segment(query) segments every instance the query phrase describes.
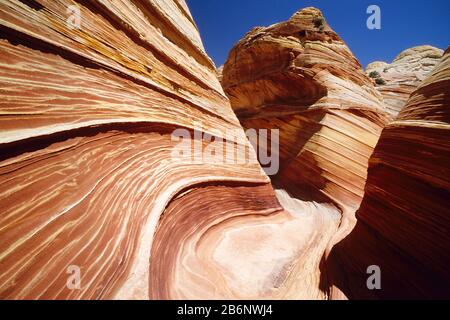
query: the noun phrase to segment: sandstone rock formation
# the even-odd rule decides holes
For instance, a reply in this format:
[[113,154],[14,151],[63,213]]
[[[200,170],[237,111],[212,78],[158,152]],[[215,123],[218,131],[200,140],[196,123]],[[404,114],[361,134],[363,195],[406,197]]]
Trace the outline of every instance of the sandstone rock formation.
[[[227,219],[227,228],[233,228],[232,219],[244,220],[273,221],[273,228],[293,220],[278,204],[267,177],[261,169],[217,79],[214,66],[205,53],[197,29],[183,0],[73,2],[68,0],[0,1],[0,81],[1,85],[0,118],[0,208],[0,299],[29,298],[63,299],[136,298],[159,297],[158,292],[172,280],[161,277],[155,282],[148,270],[161,267],[166,271],[174,266],[164,264],[165,255],[176,255],[182,248],[182,232],[164,252],[151,246],[160,215],[167,217],[178,201],[192,201],[213,215],[206,223],[220,224],[221,219]],[[249,149],[248,161],[243,164],[212,164],[172,158],[171,151],[177,142],[170,138],[174,128],[192,129],[202,124],[203,132],[217,137],[223,133],[216,128],[237,130],[237,137],[231,142]],[[184,207],[173,216],[199,220],[202,211]],[[81,277],[80,288],[67,286],[67,280],[78,267]],[[81,24],[78,29],[67,21],[76,9],[80,10]],[[222,235],[206,230],[194,230],[194,235],[207,237],[211,232],[219,242]],[[229,206],[211,208],[221,199],[228,199]],[[163,239],[163,231],[157,231],[156,240]]]
[[[232,49],[222,72],[222,84],[244,128],[280,128],[280,173],[272,179],[277,186],[288,191],[300,203],[307,199],[336,205],[343,215],[337,233],[330,238],[321,269],[321,283],[332,299],[359,298],[449,297],[449,274],[448,270],[450,247],[448,213],[449,203],[449,153],[448,120],[449,67],[447,56],[409,99],[408,105],[384,131],[373,156],[372,152],[381,130],[399,111],[411,93],[440,60],[443,51],[427,46],[409,49],[399,55],[392,65],[377,63],[369,65],[367,75],[373,70],[380,72],[387,82],[386,86],[377,87],[383,97],[374,89],[372,81],[363,73],[359,64],[339,37],[330,29],[317,9],[307,8],[296,13],[286,22],[252,30]],[[372,265],[381,266],[383,290],[369,290],[367,286],[367,268]],[[369,178],[365,188],[368,160],[371,155]],[[354,212],[359,208],[355,226]]]
[[[448,267],[450,263],[450,113],[450,47],[439,64],[412,94],[397,118],[384,129],[371,159],[364,199],[357,213],[358,222],[352,233],[334,248],[328,263],[335,287],[343,291],[348,298],[450,298],[450,273]],[[363,274],[368,266],[373,264],[379,265],[382,273],[382,290],[368,291],[365,286]]]
[[280,171],[273,179],[274,183],[298,199],[335,204],[342,212],[341,237],[350,230],[354,222],[354,214],[363,196],[369,158],[381,132],[389,117],[385,110],[381,95],[376,91],[371,81],[364,73],[359,63],[342,40],[328,25],[318,9],[306,8],[296,13],[287,21],[264,28],[258,27],[249,32],[231,51],[223,69],[222,85],[234,109],[244,128],[268,128],[280,130]]
[[[106,0],[90,1],[56,0],[2,0],[0,8],[0,299],[262,299],[312,299],[373,297],[356,282],[367,275],[363,266],[385,258],[387,297],[393,296],[396,267],[419,280],[415,293],[446,294],[448,255],[448,198],[448,112],[448,57],[413,95],[397,120],[386,128],[371,161],[369,181],[364,194],[368,160],[389,117],[383,99],[343,41],[329,27],[318,10],[310,7],[298,12],[287,22],[253,30],[233,49],[223,69],[222,88],[214,65],[206,54],[197,29],[184,0]],[[256,153],[262,146],[251,147],[243,128],[280,128],[280,172],[273,178],[276,190],[258,162]],[[179,145],[178,129],[192,137],[184,154],[173,154]],[[411,282],[400,282],[399,290],[410,289]],[[244,162],[235,159],[240,150],[245,154]],[[354,214],[363,199],[356,226]],[[408,239],[419,241],[421,246],[412,247]]]
[[366,67],[366,74],[368,75],[372,72],[377,72],[382,80],[386,83],[375,87],[382,94],[387,107],[388,112],[394,117],[398,114],[405,104],[410,95],[435,67],[442,57],[443,50],[431,46],[425,45],[411,48],[405,50],[398,55],[391,64],[380,61],[373,62]]
[[[295,200],[281,190],[274,192],[255,155],[218,81],[214,66],[205,53],[197,29],[183,0],[124,1],[9,0],[0,2],[0,82],[1,86],[0,177],[0,299],[84,299],[253,298],[326,298],[326,292],[320,289],[320,266],[322,254],[339,224],[340,213],[333,205]],[[225,146],[247,151],[245,162],[212,162],[202,157],[203,150],[223,138]],[[173,152],[179,141],[172,138],[173,130],[182,128],[195,137],[191,146],[205,147],[185,157],[174,157]],[[79,27],[68,22],[78,10],[81,18]]]

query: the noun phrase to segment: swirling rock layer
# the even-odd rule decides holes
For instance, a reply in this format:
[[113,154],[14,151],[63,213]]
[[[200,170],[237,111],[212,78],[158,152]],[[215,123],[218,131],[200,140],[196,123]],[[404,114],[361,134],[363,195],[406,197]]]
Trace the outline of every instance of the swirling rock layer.
[[[195,25],[183,0],[119,1],[15,1],[0,1],[0,85],[1,89],[0,116],[0,299],[88,299],[253,298],[327,298],[322,289],[319,269],[322,255],[339,222],[339,212],[333,205],[298,201],[283,191],[274,192],[255,155],[219,83],[214,66],[205,53]],[[246,150],[246,161],[237,163],[227,153],[225,162],[211,162],[201,156],[212,140],[224,139],[224,146]],[[202,148],[184,157],[174,157],[173,152],[179,141],[171,138],[174,129],[186,129],[194,138],[193,144]],[[75,9],[80,11],[80,27],[75,27],[67,22]],[[74,282],[73,270],[78,270],[79,281]]]
[[[334,269],[334,285],[349,297],[408,298],[450,298],[450,274],[448,266],[450,262],[450,221],[449,217],[450,199],[450,54],[448,49],[446,54],[433,71],[414,92],[397,118],[384,129],[370,162],[368,178],[363,202],[357,213],[358,222],[353,232],[334,248],[329,263]],[[380,266],[382,279],[381,290],[368,291],[365,287],[362,275],[366,268],[373,264]]]
[[[0,85],[1,89],[0,114],[0,208],[0,299],[29,298],[61,299],[146,298],[155,296],[149,274],[150,265],[162,263],[163,257],[156,254],[151,256],[152,241],[159,218],[175,195],[211,182],[245,184],[250,193],[229,201],[234,211],[227,215],[266,215],[251,206],[255,202],[268,211],[278,202],[273,191],[261,202],[250,196],[252,192],[260,195],[271,189],[268,178],[264,175],[217,79],[214,66],[204,51],[197,30],[184,1],[39,1],[0,1]],[[172,140],[171,133],[175,128],[197,129],[199,122],[203,131],[225,139],[225,143],[245,147],[250,155],[243,164],[194,162],[190,158],[174,159],[172,152],[177,142]],[[80,287],[74,288],[67,285],[71,265],[80,268]],[[80,12],[81,27],[75,28],[66,22],[73,10],[68,10],[69,6],[76,6]],[[216,128],[236,130],[233,140]],[[230,211],[225,204],[217,213]],[[216,202],[212,194],[206,205]],[[184,214],[192,213],[190,207],[184,207]],[[173,254],[183,246],[169,248]],[[206,147],[209,141],[205,139],[199,144]]]
[[[294,14],[289,21],[251,31],[233,50],[221,73],[226,96],[212,62],[206,55],[193,19],[183,0],[117,0],[107,1],[35,0],[5,0],[0,2],[0,299],[167,299],[180,298],[307,299],[413,296],[448,296],[449,233],[448,202],[449,114],[449,55],[412,95],[405,110],[385,130],[371,159],[369,179],[364,193],[368,159],[388,118],[381,96],[342,40],[330,29],[317,9],[307,8]],[[273,180],[279,188],[273,189],[240,125],[246,128],[280,128],[280,170]],[[385,291],[373,293],[364,288],[367,264],[379,264],[382,268]],[[224,159],[204,157],[204,151],[223,138],[220,148],[245,151],[245,162],[238,162],[227,152]],[[173,156],[179,141],[172,136],[175,129],[184,129],[194,140],[183,157]],[[79,11],[80,26],[67,22]],[[354,213],[363,199],[355,229]],[[79,280],[74,283],[73,270],[79,270]],[[398,268],[408,277],[398,278]]]
[[231,51],[222,71],[222,84],[231,104],[244,128],[267,128],[280,130],[280,144],[279,148],[280,170],[272,180],[280,187],[287,190],[298,199],[311,199],[316,201],[336,204],[344,214],[343,230],[349,230],[354,222],[354,214],[362,198],[367,172],[368,161],[382,129],[389,117],[382,102],[382,97],[375,89],[371,81],[364,73],[359,63],[345,44],[327,24],[319,10],[314,8],[306,8],[296,13],[287,21],[264,28],[258,27],[249,32]]
[[[338,211],[331,206],[302,202],[291,199],[284,192],[279,195],[281,203],[290,209],[285,212],[274,196],[273,191],[269,185],[255,187],[228,185],[219,186],[215,185],[198,188],[176,198],[169,206],[162,217],[155,237],[152,256],[162,257],[159,263],[151,264],[150,282],[153,289],[151,298],[242,299],[300,299],[325,298],[325,293],[319,290],[320,279],[318,271],[321,257],[328,240],[336,230],[339,219]],[[192,209],[191,214],[186,214],[185,207]],[[171,248],[182,246],[177,252]]]

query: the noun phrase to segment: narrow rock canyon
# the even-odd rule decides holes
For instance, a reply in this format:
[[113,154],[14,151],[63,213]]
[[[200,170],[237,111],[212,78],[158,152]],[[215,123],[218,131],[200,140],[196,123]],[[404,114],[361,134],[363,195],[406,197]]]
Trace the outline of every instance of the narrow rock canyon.
[[[364,69],[338,34],[333,31],[318,8],[306,8],[294,13],[289,20],[249,31],[231,50],[225,65],[218,70],[206,53],[197,27],[184,0],[31,0],[1,0],[0,11],[0,299],[355,299],[450,298],[450,181],[450,52],[424,45],[404,51],[390,64],[375,62]],[[367,288],[367,267],[373,265],[381,267],[382,290]],[[265,156],[270,155],[277,172],[268,172]],[[385,80],[385,85],[376,84],[373,71]]]

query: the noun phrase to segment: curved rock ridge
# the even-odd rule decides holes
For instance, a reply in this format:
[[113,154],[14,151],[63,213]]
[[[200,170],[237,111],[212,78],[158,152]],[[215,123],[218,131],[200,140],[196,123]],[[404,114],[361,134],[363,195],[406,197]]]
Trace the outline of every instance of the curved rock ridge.
[[273,179],[274,183],[298,198],[335,203],[342,211],[354,213],[362,199],[367,170],[368,161],[382,129],[389,119],[380,95],[375,89],[371,81],[364,73],[359,63],[342,40],[327,24],[320,10],[313,8],[305,8],[295,13],[288,21],[265,27],[256,27],[233,47],[223,68],[222,84],[231,104],[244,128],[271,128],[280,130],[280,171]]
[[[162,122],[188,126],[194,121],[203,121],[206,128],[233,128],[239,125],[235,115],[222,106],[228,103],[215,74],[211,70],[214,66],[203,50],[197,30],[188,11],[177,5],[178,1],[103,1],[78,3],[70,0],[46,1],[33,1],[43,8],[35,9],[27,5],[25,1],[7,1],[0,2],[2,35],[11,42],[2,41],[2,50],[4,77],[8,82],[5,93],[10,98],[2,106],[0,143],[4,144],[69,130],[108,123]],[[70,6],[76,6],[80,12],[80,28],[74,28],[68,22],[71,16]],[[32,110],[31,104],[40,105],[39,110]],[[27,55],[26,52],[42,52],[43,54]],[[41,91],[34,90],[37,82]],[[68,109],[74,111],[65,114]]]
[[[152,256],[161,258],[157,263],[151,264],[150,283],[153,289],[150,297],[160,299],[184,299],[188,298],[203,299],[323,299],[328,296],[319,288],[321,280],[319,270],[321,257],[329,239],[336,231],[339,221],[340,214],[333,206],[314,203],[309,203],[292,199],[283,190],[278,193],[279,200],[289,211],[283,210],[274,196],[272,188],[268,185],[262,185],[258,187],[223,185],[212,185],[189,191],[172,201],[161,218],[152,249]],[[193,210],[186,215],[186,206]],[[173,247],[181,247],[177,252]],[[254,202],[247,199],[259,199]]]
[[366,74],[369,75],[374,72],[378,73],[380,78],[384,80],[385,84],[376,84],[377,90],[382,94],[390,114],[395,118],[400,111],[405,106],[406,102],[410,95],[435,67],[441,59],[443,54],[443,50],[428,45],[424,45],[407,49],[402,52],[395,58],[391,64],[380,61],[376,61],[366,66]]
[[[364,198],[357,214],[358,223],[352,233],[334,248],[327,264],[330,268],[334,285],[337,292],[342,291],[348,298],[450,298],[450,272],[448,267],[450,263],[450,134],[450,47],[436,67],[411,95],[406,104],[395,120],[384,129],[370,161],[368,176]],[[361,275],[369,265],[379,265],[381,272],[381,290],[367,290]]]
[[[448,216],[449,98],[449,59],[447,54],[429,78],[419,86],[398,118],[385,129],[370,162],[370,176],[364,192],[368,162],[383,127],[390,118],[381,96],[343,41],[330,29],[319,10],[309,7],[294,14],[287,22],[253,30],[233,48],[222,72],[218,71],[204,50],[198,30],[184,0],[107,0],[90,1],[56,0],[2,0],[0,10],[0,299],[310,299],[413,296],[448,296],[449,228]],[[251,146],[243,128],[280,129],[280,171],[271,181],[263,171],[256,155],[262,145]],[[366,290],[366,266],[380,263],[385,292]],[[176,131],[192,138],[178,154],[181,138]],[[235,159],[238,151],[245,153],[245,159]],[[357,223],[354,215],[362,200]],[[397,277],[400,269],[407,277]]]
[[[217,79],[214,65],[205,53],[196,27],[183,0],[115,1],[77,1],[61,0],[11,1],[0,1],[0,83],[1,89],[0,116],[0,299],[138,299],[176,297],[170,293],[159,294],[159,286],[149,272],[160,267],[181,269],[179,275],[188,281],[175,290],[188,298],[198,296],[197,289],[205,297],[214,297],[214,288],[195,289],[186,287],[189,283],[198,288],[197,281],[191,271],[199,261],[205,264],[214,247],[207,246],[198,251],[184,250],[184,244],[179,242],[161,252],[159,238],[164,240],[166,219],[195,219],[171,240],[184,239],[190,229],[189,237],[221,237],[220,232],[227,232],[264,221],[274,238],[300,223],[282,209]],[[248,157],[244,163],[236,163],[227,153],[225,162],[212,163],[198,154],[207,148],[212,140],[224,138],[224,146],[244,148]],[[174,158],[173,151],[180,141],[172,139],[174,129],[184,129],[193,135],[201,150],[195,149],[193,156]],[[293,244],[290,254],[274,252],[272,265],[281,267],[294,261],[296,250],[303,245],[302,239]],[[172,255],[189,256],[194,262],[169,265]],[[81,25],[73,26],[67,21],[79,9]],[[222,250],[223,267],[234,258]],[[169,274],[162,274],[158,281],[173,284]],[[218,231],[199,229],[197,225],[215,225]],[[190,201],[189,205],[177,207],[177,201]],[[220,282],[223,293],[232,286]],[[198,130],[209,135],[194,136]],[[217,274],[211,274],[208,281],[214,281]],[[152,246],[154,233],[157,247]],[[270,271],[263,277],[273,277]],[[267,291],[272,284],[264,286]]]

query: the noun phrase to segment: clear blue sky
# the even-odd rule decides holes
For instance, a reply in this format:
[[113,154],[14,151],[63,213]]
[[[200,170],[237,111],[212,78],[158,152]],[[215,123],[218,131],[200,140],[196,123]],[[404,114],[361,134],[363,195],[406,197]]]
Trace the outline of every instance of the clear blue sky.
[[[427,44],[446,49],[450,44],[450,0],[374,0],[370,1],[362,0],[187,0],[188,5],[200,31],[206,50],[215,63],[217,67],[224,63],[232,46],[247,32],[254,26],[267,26],[274,23],[286,20],[297,10],[305,7],[312,6],[319,8],[330,26],[341,36],[364,67],[369,63],[376,60],[392,61],[396,55],[405,49],[418,45]],[[366,21],[369,16],[366,12],[367,7],[372,4],[377,4],[381,9],[381,30],[369,30],[366,26]]]

